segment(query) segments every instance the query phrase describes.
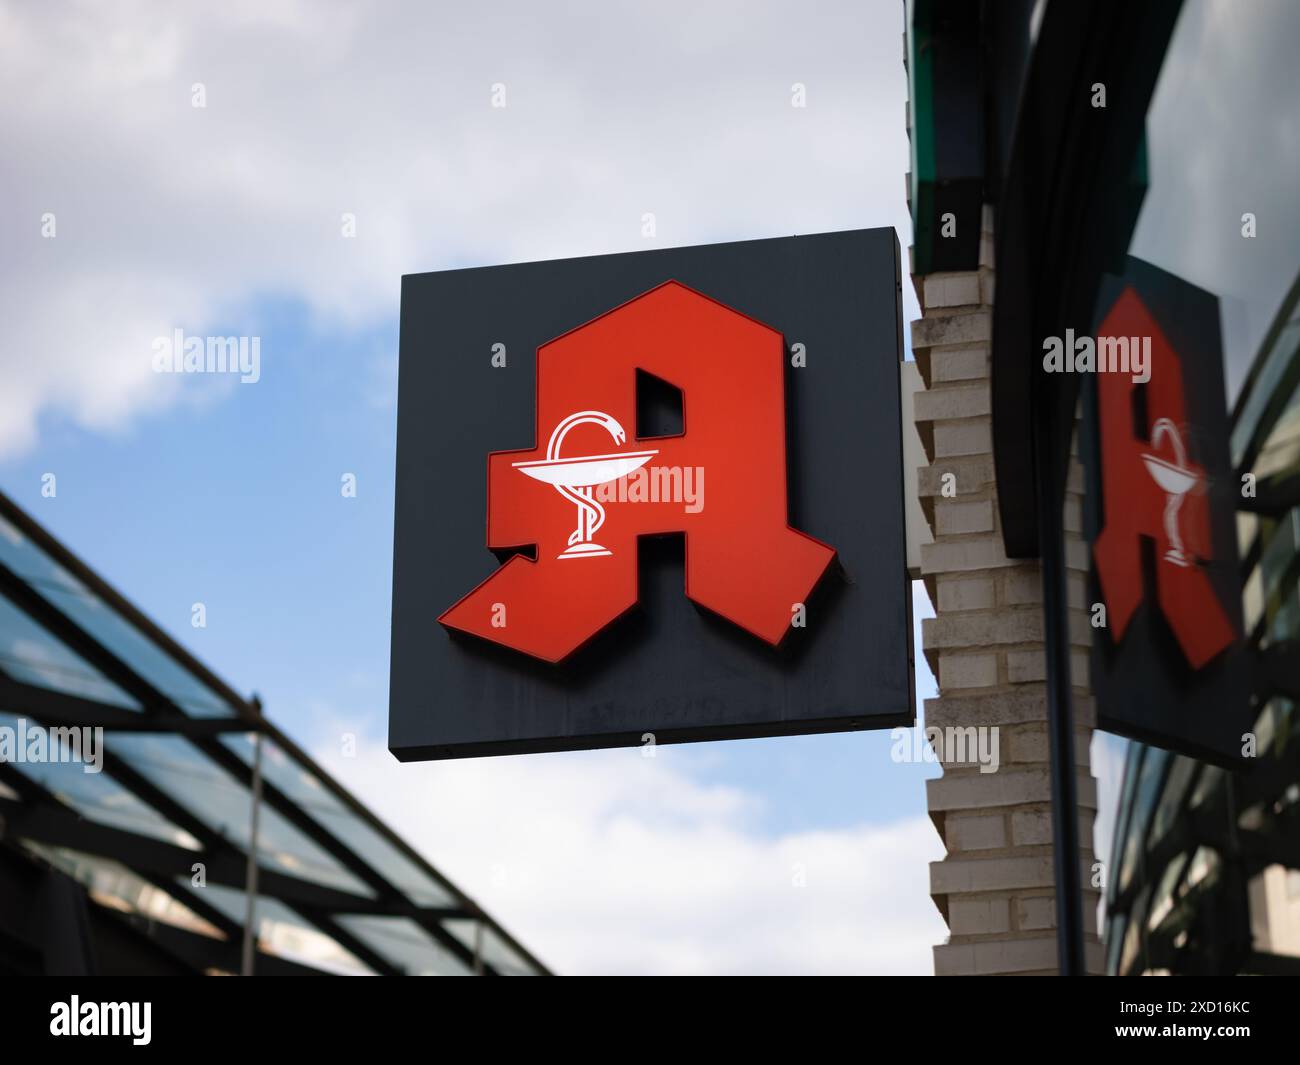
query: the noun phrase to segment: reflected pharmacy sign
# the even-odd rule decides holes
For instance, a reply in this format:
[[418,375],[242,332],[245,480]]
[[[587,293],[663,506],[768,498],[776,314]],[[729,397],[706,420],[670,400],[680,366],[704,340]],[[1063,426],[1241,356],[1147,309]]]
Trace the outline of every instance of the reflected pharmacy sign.
[[1098,336],[1140,339],[1150,346],[1148,381],[1117,374],[1097,374],[1089,406],[1093,413],[1091,444],[1085,447],[1094,484],[1088,498],[1100,501],[1089,516],[1095,602],[1105,604],[1105,624],[1095,636],[1092,673],[1100,727],[1195,755],[1229,762],[1240,758],[1244,734],[1251,728],[1242,628],[1235,520],[1238,487],[1229,460],[1218,302],[1213,295],[1140,260],[1129,258],[1125,276],[1107,279]]

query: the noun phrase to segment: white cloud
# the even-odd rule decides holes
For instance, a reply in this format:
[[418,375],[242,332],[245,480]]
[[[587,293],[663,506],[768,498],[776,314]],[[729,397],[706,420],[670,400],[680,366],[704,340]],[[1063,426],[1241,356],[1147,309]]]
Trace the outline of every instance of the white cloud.
[[660,748],[653,759],[633,750],[397,765],[382,744],[364,740],[355,758],[343,758],[331,744],[318,748],[316,758],[554,969],[567,974],[842,973],[932,973],[931,946],[942,942],[947,930],[928,894],[928,863],[942,856],[942,846],[928,818],[918,816],[883,825],[769,835],[758,829],[763,799],[746,791],[705,783],[699,770],[709,757],[685,747]]
[[[906,159],[900,5],[741,3],[427,5],[257,2],[213,4],[0,5],[0,126],[5,142],[0,278],[0,458],[34,446],[41,417],[54,415],[100,431],[176,401],[177,382],[149,372],[150,342],[172,330],[252,334],[254,301],[273,295],[301,301],[334,333],[395,317],[402,272],[642,248],[641,214],[657,215],[656,246],[907,222],[902,190]],[[506,84],[507,108],[490,107],[491,85]],[[339,235],[344,212],[357,215],[357,238]],[[807,85],[807,108],[790,106],[793,83]],[[57,216],[57,238],[40,236],[44,212]],[[191,85],[203,83],[208,106],[191,107]],[[278,353],[262,351],[270,373]]]

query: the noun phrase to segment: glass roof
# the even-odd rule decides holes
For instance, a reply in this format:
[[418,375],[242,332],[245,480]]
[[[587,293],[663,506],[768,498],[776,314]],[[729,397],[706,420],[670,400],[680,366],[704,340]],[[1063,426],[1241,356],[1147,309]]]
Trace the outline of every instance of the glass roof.
[[[201,716],[233,713],[231,707],[195,675],[187,670],[154,641],[111,608],[20,530],[16,524],[0,513],[0,562],[42,595],[45,600],[68,615],[72,622],[90,634],[148,682],[195,714]],[[88,673],[96,672],[83,664]]]
[[[175,800],[191,809],[199,819],[220,836],[246,851],[251,837],[251,793],[223,768],[217,765],[189,741],[179,736],[154,734],[118,735],[113,740],[113,753]],[[273,808],[264,804],[259,816],[258,855],[260,865],[366,898],[374,898],[373,890]]]
[[[0,800],[62,811],[64,816],[23,819],[22,844],[27,854],[63,869],[95,889],[95,902],[170,919],[202,935],[227,937],[213,922],[243,927],[247,898],[241,887],[252,835],[252,773],[256,735],[261,732],[263,797],[258,816],[256,854],[263,876],[255,910],[259,949],[328,973],[473,974],[477,955],[486,974],[544,974],[546,970],[469,900],[308,759],[251,705],[226,697],[229,690],[190,662],[150,623],[112,605],[121,599],[0,493],[0,564],[25,585],[20,596],[32,614],[0,591],[0,675],[45,692],[25,706],[0,707]],[[97,767],[74,761],[28,760],[14,754],[15,736],[94,721],[97,705],[109,724],[84,739],[104,756]],[[121,678],[127,670],[176,705],[182,715],[143,702],[109,679],[104,669]],[[201,890],[176,873],[193,862],[214,871]],[[434,919],[447,931],[445,943],[420,924]],[[98,668],[75,651],[90,641]],[[138,714],[139,728],[123,725],[122,709]],[[368,951],[364,961],[338,939]]]
[[41,588],[46,599],[158,690],[195,716],[231,715],[234,709],[198,678],[184,669],[180,664],[94,595],[61,587]]
[[473,970],[469,964],[453,955],[411,919],[403,917],[373,916],[345,916],[339,918],[339,924],[409,975],[473,975]]
[[[105,771],[87,772],[94,767],[76,762],[32,762],[20,754],[10,762],[13,769],[49,792],[58,800],[86,818],[109,827],[121,829],[197,851],[201,846],[194,837],[169,821]],[[0,728],[12,729],[17,736],[21,727],[19,717],[0,712]],[[26,729],[33,729],[33,723],[27,722]]]
[[77,581],[27,536],[4,514],[0,513],[0,563],[31,584],[60,585],[73,588],[80,587]]
[[140,704],[10,601],[0,598],[0,671],[15,681],[132,710],[141,710]]
[[139,913],[149,918],[216,938],[225,938],[221,930],[202,918],[170,892],[143,879],[118,862],[62,847],[51,847],[27,841],[25,847],[68,874],[88,888],[92,896],[119,910]]
[[[258,895],[254,911],[259,947],[286,958],[343,975],[366,975],[374,972],[354,955],[287,906],[272,897]],[[247,897],[244,892],[216,885],[208,885],[200,890],[203,898],[233,921],[242,923],[245,918]],[[189,889],[189,880],[177,880],[181,887]]]
[[492,929],[471,918],[458,918],[445,921],[445,927],[471,951],[478,951],[486,963],[492,965],[500,975],[536,975],[536,971],[526,959]]
[[[454,896],[361,817],[352,811],[313,773],[293,760],[287,753],[270,741],[263,748],[263,778],[278,788],[312,814],[315,819],[334,833],[355,853],[372,865],[392,884],[408,895],[419,905],[427,907],[447,907],[455,904]],[[238,733],[222,737],[221,741],[249,765],[253,763],[254,750],[251,733]]]

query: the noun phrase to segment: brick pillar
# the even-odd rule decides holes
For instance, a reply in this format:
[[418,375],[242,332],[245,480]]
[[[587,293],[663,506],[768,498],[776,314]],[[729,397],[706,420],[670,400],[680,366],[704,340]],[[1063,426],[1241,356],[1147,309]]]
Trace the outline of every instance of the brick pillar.
[[[947,942],[934,948],[936,974],[1019,974],[1056,972],[1055,913],[1041,588],[1039,563],[1009,560],[1003,551],[992,457],[989,362],[993,292],[992,213],[986,207],[982,227],[979,270],[912,277],[924,316],[912,325],[912,346],[926,388],[915,397],[915,422],[930,464],[919,470],[918,491],[935,540],[921,548],[922,575],[938,616],[923,625],[923,650],[942,692],[923,706],[926,727],[997,727],[1000,768],[991,773],[951,760],[955,752],[940,750],[944,776],[928,782],[928,808],[948,854],[931,866],[931,895],[951,929]],[[1073,471],[1066,511],[1075,697],[1076,751],[1088,970],[1100,973],[1103,961],[1096,933],[1097,888],[1092,887],[1092,826],[1096,811],[1096,786],[1088,765],[1093,713],[1087,692],[1086,650],[1090,631],[1084,606],[1086,551],[1079,535],[1081,477]]]

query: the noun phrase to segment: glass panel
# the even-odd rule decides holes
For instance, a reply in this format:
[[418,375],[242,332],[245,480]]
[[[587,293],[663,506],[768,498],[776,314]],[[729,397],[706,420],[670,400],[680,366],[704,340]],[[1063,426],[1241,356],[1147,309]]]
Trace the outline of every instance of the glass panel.
[[1297,713],[1297,703],[1282,697],[1278,697],[1269,703],[1274,709],[1277,734],[1285,739],[1282,742],[1300,742],[1300,713]]
[[196,717],[230,716],[234,711],[224,700],[101,600],[84,590],[73,590],[59,585],[40,588],[48,600],[160,691]]
[[469,918],[463,919],[457,918],[444,921],[442,925],[471,951],[476,950],[476,937],[481,926],[482,938],[478,942],[478,948],[485,963],[502,975],[519,976],[537,976],[537,970],[527,961],[494,930],[478,921]]
[[[84,817],[99,824],[140,834],[196,851],[201,849],[199,842],[190,834],[176,826],[122,785],[107,772],[86,772],[87,764],[71,762],[31,762],[14,758],[13,767],[41,785]],[[15,736],[21,736],[19,719],[0,712],[0,727],[14,730]],[[113,734],[106,734],[105,744],[111,746],[115,741]],[[27,723],[28,732],[35,727]]]
[[0,669],[15,681],[138,711],[142,709],[139,703],[9,600],[0,598]]
[[1106,939],[1107,975],[1119,975],[1118,970],[1121,947],[1124,941],[1124,936],[1127,919],[1126,915],[1120,914],[1114,916],[1109,920]]
[[[1139,768],[1147,748],[1142,743],[1130,742],[1127,749],[1119,802],[1117,808],[1110,861],[1118,869],[1122,867],[1122,851],[1127,841]],[[1108,908],[1120,892],[1120,876],[1111,876],[1107,878],[1107,898]]]
[[[435,907],[454,906],[460,901],[362,819],[340,802],[316,776],[273,743],[267,740],[263,752],[263,771],[265,779],[298,803],[319,823],[418,905]],[[251,766],[253,759],[253,745],[250,733],[223,736],[221,741]]]
[[356,815],[350,813],[322,812],[319,819],[322,825],[363,859],[372,865],[386,880],[420,906],[437,907],[459,906],[460,900],[442,886]]
[[124,911],[138,913],[155,920],[214,938],[225,939],[225,933],[201,917],[170,894],[140,877],[126,867],[113,860],[61,847],[54,847],[24,839],[25,847],[85,886],[92,897],[100,904]]
[[[262,771],[264,779],[314,815],[323,809],[341,809],[339,802],[320,780],[271,740],[267,739],[263,743]],[[242,732],[221,736],[221,742],[251,767],[254,761],[254,732]]]
[[1256,738],[1258,754],[1266,754],[1285,726],[1285,722],[1281,701],[1274,699],[1266,703],[1260,711],[1257,717],[1254,730]]
[[1202,772],[1193,794],[1191,802],[1192,808],[1197,809],[1212,802],[1217,804],[1222,791],[1226,775],[1224,770],[1218,766],[1206,765]]
[[1173,912],[1176,899],[1173,891],[1188,860],[1186,855],[1179,855],[1167,866],[1152,897],[1148,920],[1148,930],[1155,931],[1163,920]]
[[1269,636],[1269,642],[1278,642],[1295,637],[1300,630],[1300,588],[1295,588],[1289,591],[1278,610],[1270,627]]
[[1184,811],[1184,801],[1188,788],[1200,767],[1200,763],[1187,757],[1175,756],[1147,836],[1147,846],[1152,848],[1161,841],[1176,820]]
[[1139,866],[1139,857],[1146,835],[1146,828],[1153,809],[1170,755],[1166,751],[1155,748],[1147,748],[1144,753],[1137,787],[1126,833],[1120,875],[1120,890],[1126,890]]
[[1255,950],[1294,957],[1300,956],[1300,871],[1292,870],[1280,864],[1273,864],[1265,868],[1251,879],[1249,886],[1249,910]]
[[[332,938],[311,924],[289,907],[276,899],[259,895],[255,901],[254,918],[258,948],[264,952],[327,971],[344,975],[373,975],[373,970]],[[228,917],[243,926],[246,918],[247,895],[241,891],[218,885],[210,885],[200,888],[189,887],[189,881],[180,882]]]
[[1187,873],[1187,884],[1189,889],[1202,885],[1208,890],[1217,880],[1221,865],[1221,859],[1216,852],[1202,845],[1194,854]]
[[[250,838],[250,791],[183,737],[161,735],[115,735],[112,742],[113,752],[223,837],[246,851]],[[333,857],[268,805],[263,803],[259,821],[259,864],[268,868],[366,898],[374,898],[374,892]]]
[[410,975],[472,975],[472,971],[444,947],[433,940],[422,928],[409,918],[361,915],[345,915],[337,918],[338,923],[376,952],[389,960]]
[[1131,975],[1139,960],[1139,955],[1145,951],[1145,924],[1143,917],[1146,911],[1149,894],[1149,889],[1142,892],[1135,901],[1124,936],[1119,963],[1119,975]]
[[1277,340],[1263,355],[1264,361],[1234,424],[1231,437],[1233,463],[1239,467],[1247,457],[1247,450],[1260,426],[1260,421],[1274,397],[1274,392],[1279,388],[1300,344],[1300,302],[1291,308],[1287,324],[1282,328]]
[[[176,662],[160,648],[104,603],[31,541],[12,523],[0,516],[0,562],[31,583],[39,592],[159,689],[198,716],[228,715],[232,711],[224,700]],[[137,708],[132,700],[123,705]]]
[[[1289,593],[1294,586],[1294,574],[1287,580],[1288,571],[1300,549],[1300,510],[1294,510],[1280,521],[1272,532],[1258,565],[1263,575],[1265,596],[1270,598]],[[1288,581],[1285,590],[1282,584],[1283,579]]]
[[[1282,479],[1294,472],[1300,464],[1300,380],[1288,397],[1282,412],[1278,413],[1255,459],[1253,469],[1260,481],[1271,478]],[[1300,350],[1293,353],[1292,373],[1300,379]]]
[[20,577],[34,584],[63,587],[78,590],[82,588],[79,582],[2,515],[0,515],[0,562]]

